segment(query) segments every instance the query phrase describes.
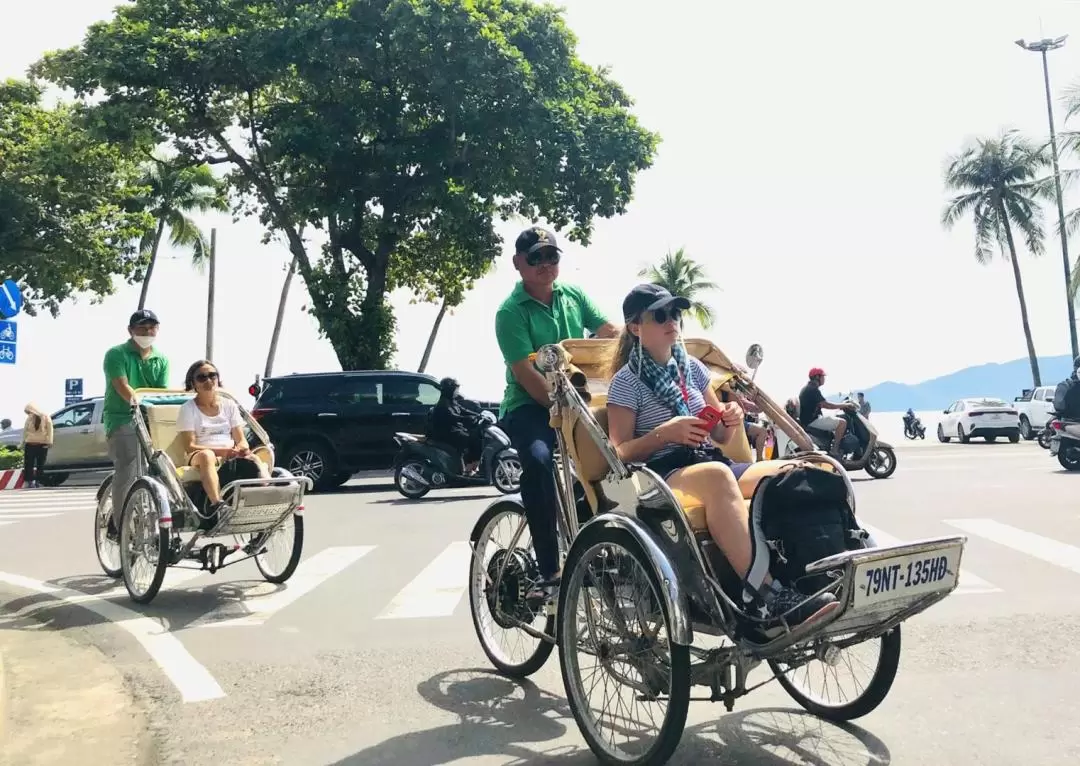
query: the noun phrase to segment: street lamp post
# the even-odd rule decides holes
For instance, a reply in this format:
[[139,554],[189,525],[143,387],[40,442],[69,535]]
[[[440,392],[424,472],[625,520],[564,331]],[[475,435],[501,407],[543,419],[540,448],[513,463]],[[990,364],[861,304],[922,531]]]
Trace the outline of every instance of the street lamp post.
[[1072,355],[1074,359],[1080,355],[1078,344],[1076,322],[1073,301],[1069,293],[1071,269],[1068,253],[1067,236],[1065,229],[1063,202],[1058,161],[1058,154],[1052,106],[1052,101],[1048,70],[1047,51],[1064,47],[1067,35],[1055,39],[1045,38],[1039,41],[1029,43],[1022,39],[1015,41],[1018,46],[1027,50],[1041,53],[1051,144],[1054,180],[1059,221],[1059,232],[1061,244]]

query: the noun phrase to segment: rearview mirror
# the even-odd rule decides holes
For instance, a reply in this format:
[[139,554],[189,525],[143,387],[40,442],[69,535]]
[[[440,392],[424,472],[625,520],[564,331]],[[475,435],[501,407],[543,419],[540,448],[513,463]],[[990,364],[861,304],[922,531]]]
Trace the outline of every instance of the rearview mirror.
[[746,353],[746,363],[749,369],[756,370],[761,364],[763,360],[763,349],[760,344],[754,343],[748,349]]

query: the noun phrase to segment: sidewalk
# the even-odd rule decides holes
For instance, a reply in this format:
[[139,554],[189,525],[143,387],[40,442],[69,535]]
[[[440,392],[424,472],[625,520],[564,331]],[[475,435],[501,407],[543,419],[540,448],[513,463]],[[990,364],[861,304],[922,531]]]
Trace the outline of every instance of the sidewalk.
[[95,648],[83,645],[47,628],[36,629],[0,627],[0,766],[66,766],[73,764],[143,765],[155,763],[156,759],[146,714],[129,692],[119,671]]

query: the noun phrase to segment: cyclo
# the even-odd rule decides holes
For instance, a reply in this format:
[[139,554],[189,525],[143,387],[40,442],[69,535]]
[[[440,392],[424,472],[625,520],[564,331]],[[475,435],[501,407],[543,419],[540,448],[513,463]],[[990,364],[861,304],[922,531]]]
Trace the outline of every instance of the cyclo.
[[[882,547],[854,521],[846,549],[806,565],[807,574],[826,575],[827,584],[813,593],[832,592],[841,606],[823,618],[765,638],[750,629],[756,618],[742,608],[740,581],[708,536],[701,500],[673,490],[650,468],[621,462],[607,437],[604,387],[597,369],[612,351],[612,340],[568,340],[539,350],[534,363],[549,382],[558,453],[555,472],[559,503],[557,518],[563,564],[560,593],[555,608],[525,602],[524,596],[539,577],[520,495],[500,498],[486,509],[471,532],[470,601],[473,620],[483,651],[498,670],[512,677],[527,677],[542,667],[557,644],[565,693],[579,728],[593,753],[604,763],[665,764],[682,738],[693,686],[708,687],[708,701],[723,701],[729,712],[738,698],[774,679],[807,711],[831,721],[846,721],[868,714],[884,700],[896,676],[901,646],[901,622],[943,600],[955,589],[966,536],[947,536]],[[840,463],[816,448],[809,436],[715,345],[705,340],[687,340],[687,350],[710,368],[716,390],[741,393],[755,404],[799,446],[791,459],[754,463],[738,481],[748,506],[760,484],[797,466],[842,476],[849,508],[855,512],[854,488]],[[824,695],[839,684],[838,668],[856,651],[869,648],[870,680],[835,702]],[[752,453],[743,432],[739,441],[724,450],[733,461],[752,462]],[[920,569],[933,564],[934,576],[926,583],[903,573],[911,562]],[[747,687],[748,674],[765,661],[771,676]],[[761,346],[753,345],[746,363],[755,372],[762,360]],[[629,700],[610,702],[609,681]],[[519,655],[498,642],[503,635],[523,649]],[[637,717],[626,710],[639,701],[649,708]],[[589,693],[602,684],[598,703]],[[505,542],[495,540],[501,529],[509,533]]]
[[[181,562],[197,562],[199,570],[215,571],[252,558],[264,579],[277,585],[290,579],[301,558],[304,537],[303,502],[305,489],[311,489],[311,480],[274,465],[274,448],[266,432],[234,396],[221,389],[218,394],[235,402],[250,432],[253,454],[271,468],[270,479],[241,479],[222,487],[222,499],[228,504],[215,521],[203,511],[200,502],[201,485],[198,471],[187,464],[176,426],[179,409],[195,393],[161,389],[136,389],[132,413],[140,448],[147,469],[126,492],[118,542],[107,539],[107,526],[112,510],[111,473],[98,488],[94,531],[97,556],[103,570],[109,577],[121,577],[132,600],[141,604],[148,603],[158,594],[168,567],[189,568]],[[215,541],[197,547],[201,540],[232,535],[237,543],[230,545]],[[244,558],[224,561],[239,550]]]

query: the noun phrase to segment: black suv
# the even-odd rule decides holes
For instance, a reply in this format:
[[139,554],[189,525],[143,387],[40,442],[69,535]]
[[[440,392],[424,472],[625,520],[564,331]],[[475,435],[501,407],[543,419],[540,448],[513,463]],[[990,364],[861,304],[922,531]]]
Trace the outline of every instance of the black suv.
[[[422,373],[398,371],[348,371],[327,373],[297,374],[268,378],[250,389],[258,398],[251,413],[269,434],[277,452],[276,462],[295,474],[308,476],[320,491],[343,485],[356,471],[390,469],[398,449],[393,437],[396,432],[425,433],[428,414],[439,399],[438,379]],[[489,409],[498,415],[498,402],[472,402],[477,409]]]

